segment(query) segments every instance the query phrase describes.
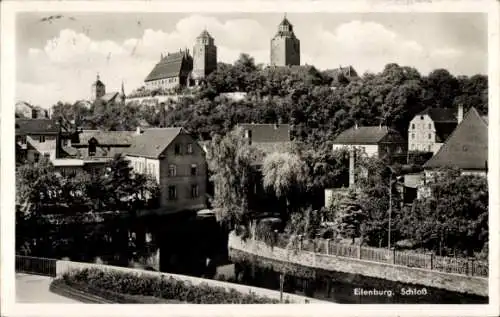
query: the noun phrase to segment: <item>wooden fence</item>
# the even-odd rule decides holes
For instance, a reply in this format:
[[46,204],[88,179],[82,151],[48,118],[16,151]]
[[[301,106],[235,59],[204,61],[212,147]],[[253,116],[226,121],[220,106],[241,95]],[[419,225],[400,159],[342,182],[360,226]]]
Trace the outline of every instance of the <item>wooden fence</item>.
[[281,248],[306,251],[340,257],[355,258],[362,260],[423,269],[433,270],[442,272],[481,277],[488,277],[488,263],[484,261],[480,261],[474,258],[467,258],[447,257],[437,256],[432,253],[414,253],[392,249],[377,248],[355,245],[340,244],[334,242],[329,239],[303,239],[297,236],[291,236],[283,234],[276,234],[274,238],[274,246]]

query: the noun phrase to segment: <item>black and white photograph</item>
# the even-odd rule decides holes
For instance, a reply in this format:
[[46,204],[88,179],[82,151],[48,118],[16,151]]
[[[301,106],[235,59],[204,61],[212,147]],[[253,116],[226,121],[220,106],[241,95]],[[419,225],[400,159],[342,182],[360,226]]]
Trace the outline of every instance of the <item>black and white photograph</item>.
[[16,8],[8,1],[1,6],[9,11],[11,38],[2,50],[2,268],[9,263],[10,304],[66,304],[59,314],[84,304],[286,304],[300,304],[304,311],[313,306],[332,313],[329,305],[348,310],[372,304],[404,304],[422,307],[431,304],[484,305],[497,304],[498,272],[498,223],[491,223],[492,212],[498,214],[498,199],[493,191],[498,185],[498,143],[489,142],[489,130],[498,128],[498,95],[492,103],[492,89],[498,90],[498,73],[492,79],[492,19],[498,23],[499,8],[484,0],[485,9],[445,11],[417,10],[314,10],[304,1],[302,11],[295,0],[289,6],[266,4],[218,10],[208,1],[169,7],[169,1],[127,4],[127,9],[88,2],[74,9],[64,1],[39,10],[33,5]]

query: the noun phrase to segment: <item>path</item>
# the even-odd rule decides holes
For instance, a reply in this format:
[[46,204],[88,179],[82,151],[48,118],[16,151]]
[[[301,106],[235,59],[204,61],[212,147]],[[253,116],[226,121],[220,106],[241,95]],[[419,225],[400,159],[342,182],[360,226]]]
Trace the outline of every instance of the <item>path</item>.
[[69,303],[80,303],[80,302],[58,295],[49,291],[50,282],[54,279],[50,277],[17,273],[16,274],[16,303],[63,303],[61,304]]

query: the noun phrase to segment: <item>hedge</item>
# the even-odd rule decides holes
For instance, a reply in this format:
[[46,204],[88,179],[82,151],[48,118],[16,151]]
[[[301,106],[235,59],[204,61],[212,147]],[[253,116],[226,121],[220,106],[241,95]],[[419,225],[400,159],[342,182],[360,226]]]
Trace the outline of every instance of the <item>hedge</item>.
[[[82,284],[89,293],[120,302],[120,300],[130,300],[130,297],[123,297],[123,295],[128,295],[155,298],[161,300],[173,300],[184,303],[201,304],[266,304],[279,303],[280,300],[259,296],[253,293],[241,293],[232,288],[228,290],[222,287],[213,287],[205,283],[194,285],[190,282],[180,281],[171,277],[167,278],[142,274],[118,272],[114,271],[105,271],[97,269],[84,269],[63,275],[62,281],[68,285],[82,289]],[[116,298],[109,298],[113,296]]]
[[50,291],[59,295],[73,299],[84,303],[107,304],[119,303],[122,304],[164,304],[181,303],[178,301],[145,296],[122,294],[102,289],[95,288],[85,284],[62,279],[55,279],[50,286]]

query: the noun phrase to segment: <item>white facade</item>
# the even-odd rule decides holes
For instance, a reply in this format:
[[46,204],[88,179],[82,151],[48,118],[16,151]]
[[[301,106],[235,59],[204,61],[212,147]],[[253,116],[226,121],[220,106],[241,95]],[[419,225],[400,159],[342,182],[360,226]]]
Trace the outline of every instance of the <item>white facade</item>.
[[156,159],[152,159],[143,157],[129,156],[125,156],[130,162],[131,167],[133,167],[134,172],[141,174],[145,174],[150,175],[154,177],[159,184],[160,180],[160,161]]
[[171,89],[176,88],[179,84],[179,77],[172,77],[168,78],[161,79],[145,82],[145,84],[146,88],[150,90],[159,89]]
[[436,153],[438,152],[443,143],[436,142],[436,131],[434,123],[430,116],[426,114],[422,114],[414,117],[409,126],[408,134],[408,141],[409,151],[420,151]]
[[369,157],[373,157],[378,156],[378,154],[379,148],[377,144],[360,144],[352,145],[338,144],[334,144],[333,147],[333,151],[337,150],[346,149],[354,149],[359,150],[363,153],[367,155]]

